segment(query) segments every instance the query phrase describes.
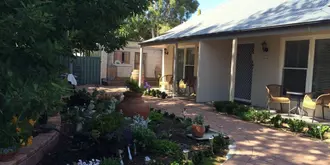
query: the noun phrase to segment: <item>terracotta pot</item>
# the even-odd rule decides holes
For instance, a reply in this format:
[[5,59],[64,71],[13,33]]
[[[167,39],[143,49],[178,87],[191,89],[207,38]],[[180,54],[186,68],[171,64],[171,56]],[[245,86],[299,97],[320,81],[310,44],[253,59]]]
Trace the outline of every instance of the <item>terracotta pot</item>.
[[6,154],[0,154],[0,163],[1,161],[4,162],[9,161],[13,159],[15,156],[17,152],[16,150],[15,152],[13,152]]
[[121,109],[125,117],[131,117],[135,116],[139,114],[140,115],[146,119],[148,118],[150,112],[149,105],[145,103],[143,99],[142,98],[142,93],[126,92],[124,94],[124,100],[117,106],[117,110],[120,111]]
[[193,124],[192,127],[192,135],[196,137],[201,138],[204,136],[205,130],[205,126]]

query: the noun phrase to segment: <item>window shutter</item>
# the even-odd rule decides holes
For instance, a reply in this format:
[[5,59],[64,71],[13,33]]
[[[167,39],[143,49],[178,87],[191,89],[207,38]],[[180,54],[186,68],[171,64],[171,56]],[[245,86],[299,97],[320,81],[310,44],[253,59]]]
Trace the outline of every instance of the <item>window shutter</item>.
[[312,88],[313,92],[323,92],[330,89],[330,39],[323,39],[321,40],[316,40],[315,51],[314,63],[313,78],[313,84]]

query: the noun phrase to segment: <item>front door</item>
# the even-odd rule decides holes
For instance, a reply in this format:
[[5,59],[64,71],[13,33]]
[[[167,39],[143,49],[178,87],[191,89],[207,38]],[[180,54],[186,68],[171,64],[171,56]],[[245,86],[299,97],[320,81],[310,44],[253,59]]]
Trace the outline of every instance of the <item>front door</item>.
[[236,68],[235,89],[235,100],[238,101],[247,102],[251,102],[251,89],[252,81],[253,63],[252,56],[254,53],[254,44],[238,44]]

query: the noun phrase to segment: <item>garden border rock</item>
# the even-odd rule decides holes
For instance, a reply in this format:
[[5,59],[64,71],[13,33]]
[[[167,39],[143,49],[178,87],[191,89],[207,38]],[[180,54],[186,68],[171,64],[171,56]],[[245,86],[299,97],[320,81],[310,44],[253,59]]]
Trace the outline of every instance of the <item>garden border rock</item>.
[[[41,161],[45,154],[46,154],[52,150],[58,142],[59,140],[59,132],[53,130],[47,133],[41,133],[35,137],[33,139],[33,144],[30,146],[21,148],[18,152],[13,159],[7,162],[0,162],[0,165],[35,165]],[[57,115],[53,117],[49,117],[48,123],[56,126],[56,128],[60,130],[61,126],[61,118],[60,114],[57,114]]]

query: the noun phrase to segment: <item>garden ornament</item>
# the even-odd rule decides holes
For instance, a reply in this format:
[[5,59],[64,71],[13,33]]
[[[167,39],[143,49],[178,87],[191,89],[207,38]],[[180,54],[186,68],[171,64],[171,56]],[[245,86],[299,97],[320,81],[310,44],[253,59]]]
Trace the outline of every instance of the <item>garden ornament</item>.
[[129,160],[132,161],[132,157],[130,149],[130,145],[127,146]]
[[183,155],[184,155],[186,161],[188,161],[189,150],[188,149],[184,149],[183,151]]
[[151,161],[150,157],[148,156],[146,156],[145,159],[145,164],[148,165]]

